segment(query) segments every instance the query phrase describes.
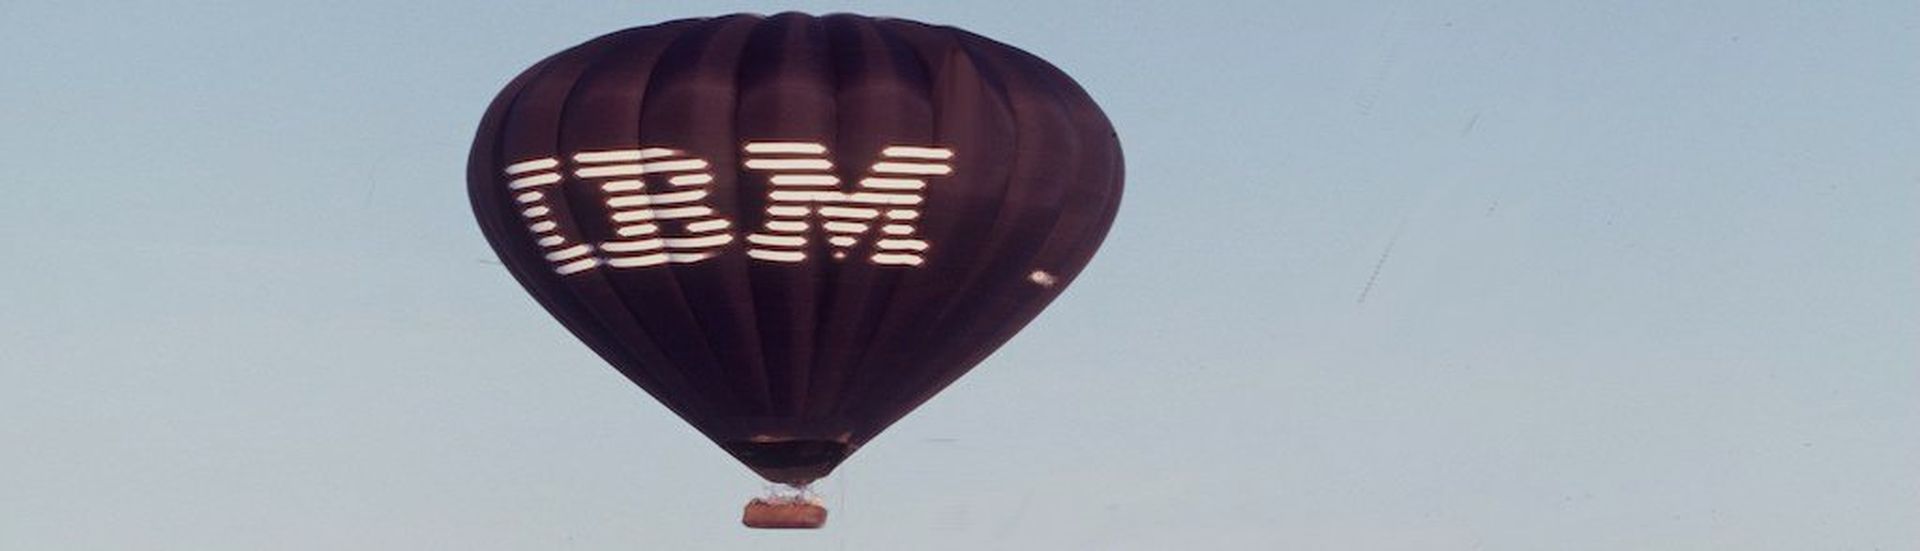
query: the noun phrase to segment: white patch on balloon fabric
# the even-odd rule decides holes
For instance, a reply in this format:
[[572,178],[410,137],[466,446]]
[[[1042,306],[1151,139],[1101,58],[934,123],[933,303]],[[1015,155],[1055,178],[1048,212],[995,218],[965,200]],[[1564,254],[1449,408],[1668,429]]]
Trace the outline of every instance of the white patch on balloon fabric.
[[1029,274],[1028,279],[1032,282],[1043,287],[1050,288],[1056,284],[1058,280],[1056,276],[1048,272],[1041,270],[1035,270]]

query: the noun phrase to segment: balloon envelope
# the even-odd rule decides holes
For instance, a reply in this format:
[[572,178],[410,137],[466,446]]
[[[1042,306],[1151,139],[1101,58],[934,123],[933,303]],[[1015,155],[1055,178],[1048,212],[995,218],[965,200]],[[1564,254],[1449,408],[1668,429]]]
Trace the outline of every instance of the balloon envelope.
[[783,14],[683,20],[611,33],[544,59],[510,82],[487,110],[470,153],[470,200],[483,232],[512,274],[555,318],[623,374],[763,477],[799,485],[824,476],[856,449],[986,357],[1034,317],[1080,273],[1112,223],[1122,191],[1122,157],[1112,126],[1087,94],[1064,73],[1031,54],[959,29],[897,19]]

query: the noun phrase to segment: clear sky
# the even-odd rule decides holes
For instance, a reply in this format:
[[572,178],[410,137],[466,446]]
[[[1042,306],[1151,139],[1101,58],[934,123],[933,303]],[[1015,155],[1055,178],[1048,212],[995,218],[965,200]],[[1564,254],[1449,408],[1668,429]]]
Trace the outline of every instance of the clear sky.
[[[0,439],[0,549],[870,549],[1781,549],[1915,549],[1920,539],[1920,3],[1888,2],[1355,2],[84,2],[5,0],[0,15]],[[739,528],[739,509],[760,481],[613,372],[545,315],[494,262],[469,213],[463,186],[466,147],[484,106],[509,77],[546,55],[611,30],[685,16],[790,10],[891,15],[961,26],[1045,56],[1085,84],[1116,124],[1129,159],[1127,201],[1103,251],[1070,291],[1010,345],[849,461],[823,487],[835,516],[819,533],[760,533]]]

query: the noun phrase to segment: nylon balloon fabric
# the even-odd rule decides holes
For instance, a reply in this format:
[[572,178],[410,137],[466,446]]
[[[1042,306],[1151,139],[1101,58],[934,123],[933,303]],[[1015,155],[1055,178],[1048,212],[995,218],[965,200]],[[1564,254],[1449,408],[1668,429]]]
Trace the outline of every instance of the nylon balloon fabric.
[[898,19],[792,14],[678,20],[604,35],[543,60],[513,79],[489,106],[473,143],[468,170],[470,202],[484,234],[509,271],[557,320],[625,376],[767,480],[800,485],[826,475],[848,455],[973,367],[1027,324],[1081,272],[1111,226],[1122,194],[1122,155],[1112,125],[1087,93],[1063,72],[1029,53],[959,29]]

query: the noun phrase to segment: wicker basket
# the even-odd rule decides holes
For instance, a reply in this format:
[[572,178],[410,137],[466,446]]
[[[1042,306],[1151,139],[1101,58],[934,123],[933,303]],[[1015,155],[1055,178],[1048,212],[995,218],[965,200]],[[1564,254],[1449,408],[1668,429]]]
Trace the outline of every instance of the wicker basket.
[[757,498],[746,504],[743,516],[743,524],[751,528],[774,529],[817,529],[824,525],[827,515],[826,508],[810,500],[792,499],[775,499]]

